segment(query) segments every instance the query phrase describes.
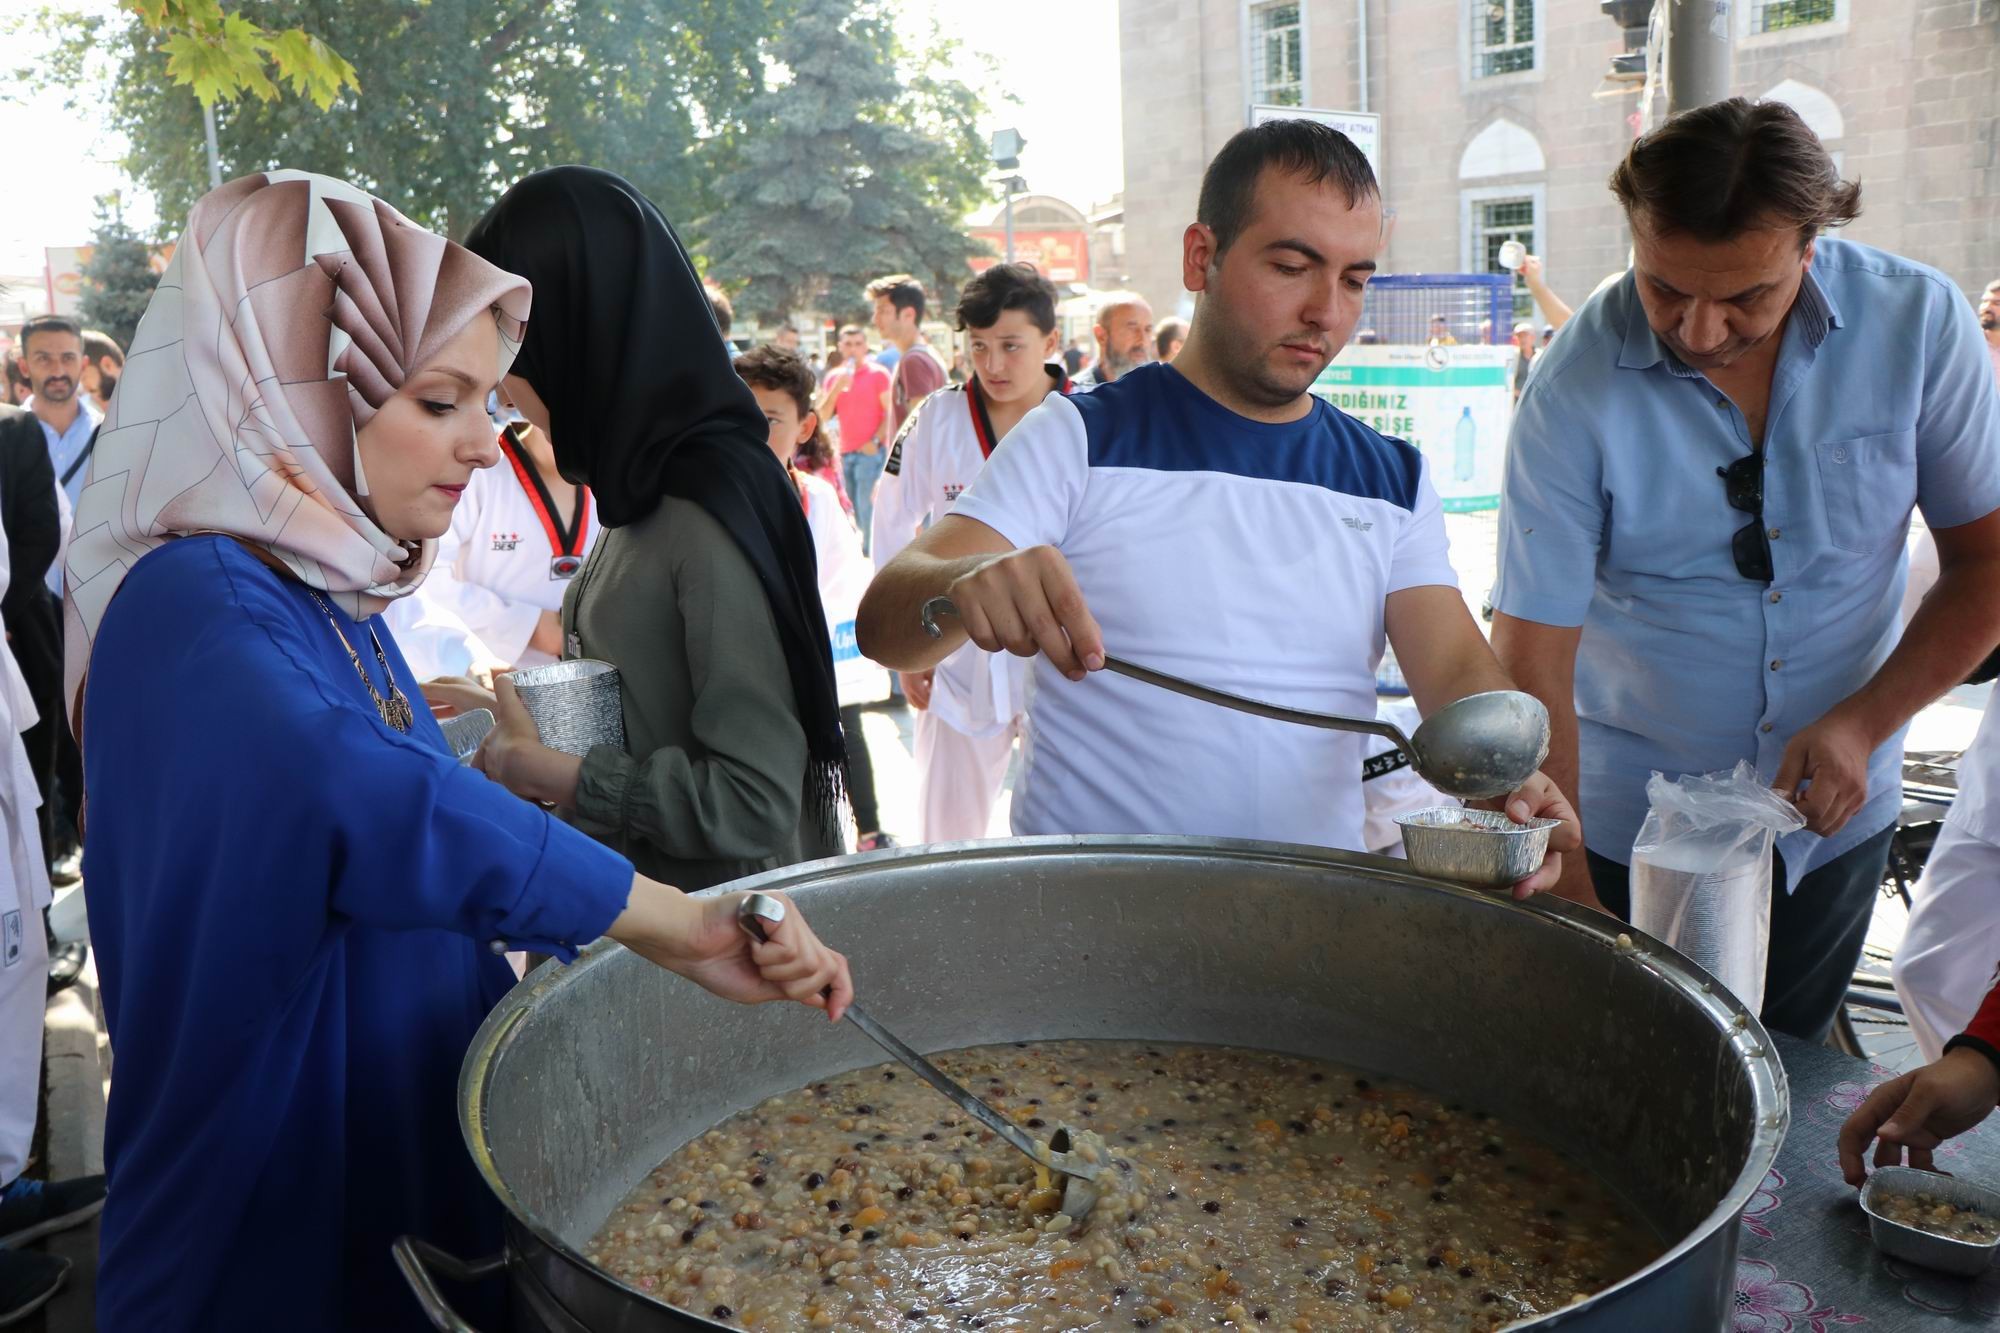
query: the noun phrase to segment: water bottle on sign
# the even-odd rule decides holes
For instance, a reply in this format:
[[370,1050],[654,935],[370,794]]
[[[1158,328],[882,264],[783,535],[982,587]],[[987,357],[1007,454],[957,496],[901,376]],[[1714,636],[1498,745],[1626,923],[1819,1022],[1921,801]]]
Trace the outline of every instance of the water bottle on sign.
[[1462,410],[1462,415],[1455,427],[1455,452],[1453,473],[1454,479],[1459,482],[1471,481],[1475,474],[1477,428],[1467,404]]

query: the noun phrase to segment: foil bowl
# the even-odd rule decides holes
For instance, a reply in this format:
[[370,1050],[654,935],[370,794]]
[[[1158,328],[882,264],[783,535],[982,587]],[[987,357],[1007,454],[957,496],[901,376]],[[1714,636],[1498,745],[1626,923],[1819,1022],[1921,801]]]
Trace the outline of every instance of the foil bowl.
[[1517,825],[1507,813],[1451,805],[1428,808],[1397,818],[1409,864],[1423,874],[1481,887],[1505,888],[1533,874],[1544,861],[1551,832],[1561,821],[1547,817]]
[[461,764],[469,765],[478,748],[495,724],[495,717],[491,710],[482,708],[440,720],[439,726],[451,751]]
[[1890,1197],[1923,1194],[1962,1209],[1975,1209],[1990,1220],[2000,1223],[2000,1193],[1954,1177],[1907,1167],[1893,1166],[1874,1169],[1861,1193],[1860,1202],[1868,1217],[1871,1238],[1881,1253],[1948,1274],[1970,1277],[1984,1273],[2000,1248],[2000,1237],[1989,1243],[1954,1239],[1891,1220],[1878,1211]]
[[583,758],[596,745],[626,747],[619,672],[609,663],[591,659],[573,659],[517,671],[511,677],[518,696],[534,721],[541,743],[553,749]]

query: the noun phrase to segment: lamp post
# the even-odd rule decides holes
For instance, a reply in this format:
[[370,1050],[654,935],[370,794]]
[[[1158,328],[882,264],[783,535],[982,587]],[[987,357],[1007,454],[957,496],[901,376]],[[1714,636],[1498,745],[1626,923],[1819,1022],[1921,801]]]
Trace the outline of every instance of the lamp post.
[[1013,172],[1019,167],[1019,154],[1025,146],[1025,140],[1018,130],[1009,128],[994,132],[991,139],[990,154],[995,165],[1008,174],[999,182],[1004,192],[1005,263],[1013,263],[1015,255],[1013,215],[1013,201],[1016,194],[1026,190],[1026,181]]

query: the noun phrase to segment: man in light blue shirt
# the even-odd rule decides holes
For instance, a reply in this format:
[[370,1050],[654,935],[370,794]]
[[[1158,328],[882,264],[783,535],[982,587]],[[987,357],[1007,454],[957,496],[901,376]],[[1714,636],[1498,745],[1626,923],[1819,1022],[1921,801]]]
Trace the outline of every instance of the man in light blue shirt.
[[[1950,282],[1927,266],[1818,233],[1859,213],[1859,187],[1841,182],[1826,151],[1788,107],[1733,99],[1686,113],[1636,141],[1612,179],[1635,237],[1633,270],[1589,300],[1539,361],[1521,399],[1507,461],[1493,641],[1506,669],[1550,706],[1556,733],[1547,773],[1581,799],[1589,872],[1569,866],[1559,893],[1628,914],[1627,863],[1647,806],[1647,777],[1723,770],[1746,758],[1802,811],[1808,828],[1778,842],[1764,1022],[1813,1041],[1828,1032],[1858,958],[1900,803],[1900,758],[1908,718],[1970,673],[2000,638],[2000,400],[1973,313]],[[1898,642],[1905,541],[1913,508],[1920,508],[1938,540],[1942,577]]]
[[[29,320],[22,329],[20,359],[33,394],[24,405],[39,421],[47,441],[57,479],[73,512],[88,469],[88,449],[103,416],[89,393],[84,390],[83,377],[86,366],[81,327],[65,316],[49,315]],[[62,570],[58,561],[47,573],[48,587],[59,600],[62,594]]]

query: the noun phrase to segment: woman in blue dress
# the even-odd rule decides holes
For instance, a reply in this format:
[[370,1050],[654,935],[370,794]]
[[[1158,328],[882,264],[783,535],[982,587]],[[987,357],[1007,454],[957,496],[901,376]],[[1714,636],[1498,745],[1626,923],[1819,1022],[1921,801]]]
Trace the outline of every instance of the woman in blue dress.
[[275,171],[225,185],[199,202],[136,337],[82,497],[67,566],[68,702],[84,748],[90,922],[117,1065],[105,1135],[108,1178],[96,1311],[104,1330],[417,1329],[426,1325],[395,1273],[388,1248],[399,1232],[421,1233],[465,1254],[498,1248],[498,1208],[475,1175],[456,1131],[454,1085],[468,1039],[514,978],[496,949],[519,946],[565,957],[603,933],[719,994],[746,1002],[791,998],[840,1014],[852,993],[845,962],[799,926],[754,947],[734,929],[733,898],[695,900],[635,874],[628,861],[454,761],[377,611],[419,585],[471,472],[498,459],[483,403],[520,343],[528,284],[409,222],[381,202],[327,177]]

